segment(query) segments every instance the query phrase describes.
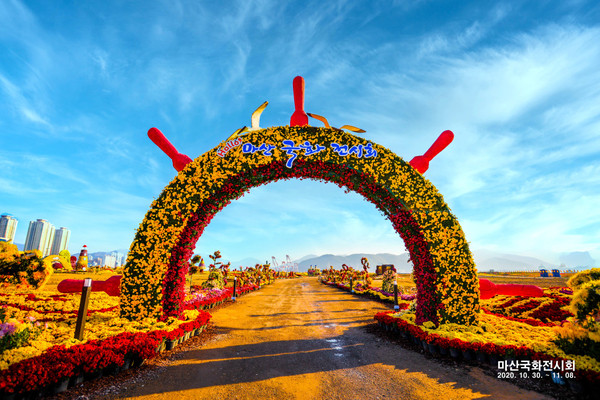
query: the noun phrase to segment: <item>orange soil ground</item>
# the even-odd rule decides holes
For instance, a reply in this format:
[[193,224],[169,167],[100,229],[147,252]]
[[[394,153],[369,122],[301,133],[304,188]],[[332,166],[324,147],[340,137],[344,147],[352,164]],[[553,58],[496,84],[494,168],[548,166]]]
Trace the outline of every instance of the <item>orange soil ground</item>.
[[[511,399],[545,399],[545,395],[522,389],[506,381],[499,380],[475,366],[464,366],[449,362],[445,363],[414,351],[408,350],[378,335],[373,323],[373,315],[389,306],[360,298],[319,283],[315,277],[280,281],[238,299],[237,303],[213,311],[213,333],[208,339],[188,345],[174,356],[161,362],[153,368],[142,368],[135,372],[127,371],[127,379],[117,381],[106,378],[92,391],[71,393],[72,398],[105,399],[391,399],[474,399],[478,398]],[[59,398],[69,398],[68,392]]]

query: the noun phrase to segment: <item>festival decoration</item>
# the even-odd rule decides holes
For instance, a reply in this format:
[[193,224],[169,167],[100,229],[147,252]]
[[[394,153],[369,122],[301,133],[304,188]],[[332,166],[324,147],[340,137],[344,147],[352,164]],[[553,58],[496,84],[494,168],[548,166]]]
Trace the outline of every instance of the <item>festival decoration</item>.
[[534,285],[512,284],[495,284],[487,279],[480,278],[479,281],[480,295],[480,299],[488,299],[497,295],[523,296],[526,297],[539,297],[544,295],[543,289]]
[[410,161],[410,165],[418,171],[419,173],[424,174],[427,170],[429,166],[429,162],[452,142],[454,135],[452,131],[446,130],[441,134],[427,151],[424,155],[415,157]]
[[255,131],[261,129],[259,125],[260,123],[260,117],[263,111],[266,107],[268,105],[268,101],[266,101],[258,107],[252,114],[251,119],[251,125],[250,129],[245,126],[235,131],[225,142],[229,142],[236,139],[240,136],[245,132]]
[[49,262],[55,270],[71,271],[72,270],[72,266],[71,265],[66,259],[59,255],[50,255],[46,257],[45,256],[44,260]]
[[164,135],[161,131],[156,128],[150,128],[148,132],[149,137],[172,161],[174,167],[177,171],[181,171],[188,164],[193,161],[188,157],[189,156],[179,153],[176,149]]
[[79,257],[75,266],[76,271],[77,270],[81,270],[85,271],[87,269],[88,263],[88,258],[87,247],[85,244],[80,252]]
[[367,132],[359,128],[349,125],[344,125],[339,128],[340,129],[332,127],[331,127],[328,121],[325,117],[316,114],[308,113],[307,114],[309,117],[314,118],[324,123],[324,124],[326,128],[331,128],[339,130],[343,130],[346,129],[355,132],[362,133]]
[[299,126],[308,126],[308,116],[304,110],[304,96],[305,84],[304,79],[300,76],[296,76],[293,81],[293,86],[294,102],[295,110],[291,117],[290,122],[290,127]]
[[293,84],[295,109],[288,126],[274,127],[253,131],[219,146],[192,161],[181,171],[152,204],[138,230],[130,249],[122,280],[120,304],[122,316],[132,319],[147,317],[178,316],[185,293],[185,279],[195,243],[216,213],[253,187],[284,179],[312,179],[330,182],[361,194],[385,214],[404,241],[413,261],[417,290],[417,322],[475,324],[479,309],[479,287],[471,254],[460,225],[434,186],[409,164],[386,148],[342,130],[308,126],[308,117],[304,111],[304,79],[296,77]]
[[[111,296],[120,296],[120,284],[122,276],[120,275],[115,275],[104,281],[97,281],[99,280],[92,281],[91,290],[93,292],[104,292]],[[81,293],[84,284],[84,280],[66,279],[60,282],[57,287],[57,290],[62,293]]]

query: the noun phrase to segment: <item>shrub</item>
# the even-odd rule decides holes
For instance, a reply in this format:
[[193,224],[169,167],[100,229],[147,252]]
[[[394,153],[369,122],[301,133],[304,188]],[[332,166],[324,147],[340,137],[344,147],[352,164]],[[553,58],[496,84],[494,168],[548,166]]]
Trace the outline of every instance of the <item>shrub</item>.
[[592,269],[581,271],[574,275],[568,280],[567,285],[575,290],[582,286],[584,284],[590,281],[595,280],[600,280],[600,268],[592,268]]

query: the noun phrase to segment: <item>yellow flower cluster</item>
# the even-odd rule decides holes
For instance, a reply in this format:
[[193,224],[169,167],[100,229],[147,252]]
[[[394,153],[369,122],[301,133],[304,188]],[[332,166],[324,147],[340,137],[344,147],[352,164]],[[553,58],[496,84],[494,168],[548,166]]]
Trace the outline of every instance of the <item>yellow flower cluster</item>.
[[162,323],[152,318],[144,318],[134,321],[119,317],[117,311],[102,313],[96,313],[89,315],[86,321],[83,341],[74,340],[74,335],[76,319],[74,318],[65,321],[44,323],[40,324],[41,333],[26,345],[4,351],[0,356],[0,370],[8,368],[12,364],[41,354],[45,350],[53,346],[62,345],[69,347],[92,340],[101,340],[125,332],[147,332],[157,330],[164,330],[168,332],[178,328],[182,323],[198,318],[199,310],[186,310],[184,314],[185,320],[170,318]]
[[[52,318],[50,317],[61,318],[68,317],[70,312],[77,312],[81,299],[81,294],[77,293],[70,293],[60,294],[61,298],[66,299],[65,301],[54,300],[51,296],[44,293],[36,293],[36,301],[27,300],[26,294],[31,293],[31,290],[23,289],[19,289],[9,293],[0,293],[0,304],[11,305],[6,308],[6,314],[18,319],[23,319],[28,316],[34,317],[36,320]],[[108,295],[102,292],[93,292],[89,299],[88,310],[102,310],[118,306],[119,299]],[[19,309],[19,306],[24,306],[32,310],[26,311]]]
[[[470,326],[452,323],[441,325],[437,328],[431,324],[426,323],[421,326],[422,330],[429,334],[433,333],[448,339],[458,339],[472,343],[491,343],[502,346],[511,345],[519,347],[524,346],[538,352],[561,358],[575,360],[578,369],[587,369],[600,372],[600,362],[592,357],[565,353],[553,342],[558,334],[566,335],[567,329],[555,327],[537,327],[488,314],[483,313],[479,314],[479,324]],[[415,313],[401,312],[391,315],[397,318],[400,318],[414,325],[415,321]],[[585,335],[584,331],[575,334]]]
[[[309,142],[311,146],[321,145],[324,149],[310,155],[301,150],[296,150],[297,157],[295,162],[302,160],[318,161],[333,165],[343,166],[368,175],[410,211],[420,227],[429,248],[436,274],[435,289],[436,301],[444,305],[438,310],[440,323],[453,322],[463,324],[476,324],[479,307],[478,282],[474,263],[462,230],[458,222],[435,187],[407,163],[389,150],[350,133],[329,128],[297,127],[281,126],[248,133],[243,138],[243,142],[259,147],[263,144],[272,145],[271,156],[265,155],[261,151],[244,152],[242,144],[232,148],[222,158],[216,153],[223,144],[197,158],[180,172],[152,204],[139,228],[132,244],[122,280],[120,305],[123,317],[133,319],[151,316],[156,317],[162,315],[162,286],[171,253],[190,217],[202,204],[221,188],[227,180],[275,162],[287,162],[292,155],[281,149],[283,140],[292,140],[296,146]],[[343,155],[333,147],[332,143],[347,147],[358,146],[369,147],[377,152],[376,157],[367,157],[354,154]],[[382,210],[386,210],[385,204],[379,204]]]

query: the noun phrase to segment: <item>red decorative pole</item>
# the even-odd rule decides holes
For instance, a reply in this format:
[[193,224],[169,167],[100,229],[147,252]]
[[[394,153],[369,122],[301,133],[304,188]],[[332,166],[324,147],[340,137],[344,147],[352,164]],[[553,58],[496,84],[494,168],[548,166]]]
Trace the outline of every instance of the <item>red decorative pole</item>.
[[[90,291],[94,292],[98,292],[102,291],[111,296],[120,296],[120,283],[122,276],[120,275],[115,275],[104,281],[94,281]],[[85,280],[65,279],[60,282],[57,287],[57,290],[62,293],[77,293],[82,292],[82,288],[85,288]]]
[[426,172],[429,166],[429,162],[452,142],[454,135],[450,130],[447,130],[442,133],[427,151],[424,155],[415,157],[410,161],[410,165],[422,174]]
[[153,127],[148,131],[148,135],[151,140],[172,160],[174,168],[178,171],[181,171],[187,164],[192,162],[192,159],[186,155],[179,153],[176,149],[164,135],[159,129]]
[[295,126],[308,126],[308,116],[304,110],[304,95],[305,85],[303,77],[299,76],[296,76],[293,81],[293,88],[294,98],[295,110],[291,117],[290,122],[290,127]]

